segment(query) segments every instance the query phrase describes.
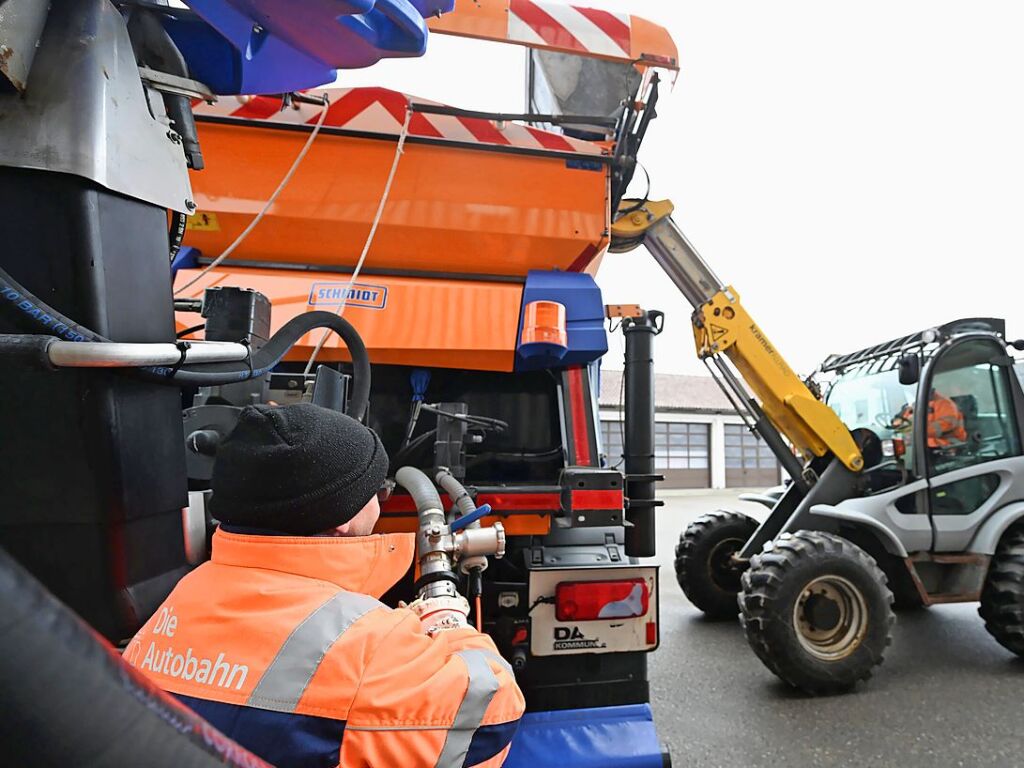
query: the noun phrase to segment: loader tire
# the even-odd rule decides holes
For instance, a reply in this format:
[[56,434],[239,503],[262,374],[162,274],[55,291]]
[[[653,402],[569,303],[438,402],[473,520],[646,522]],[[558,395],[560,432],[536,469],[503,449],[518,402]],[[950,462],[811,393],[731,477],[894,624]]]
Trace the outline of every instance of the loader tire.
[[748,516],[735,512],[720,510],[701,515],[681,535],[675,551],[675,570],[678,583],[689,600],[710,619],[734,619],[739,611],[737,600],[743,566],[734,562],[732,556],[738,552],[757,529],[758,523]]
[[740,620],[752,649],[769,670],[790,686],[812,695],[828,695],[847,691],[857,683],[869,679],[890,643],[895,616],[892,610],[893,598],[881,569],[865,551],[839,536],[807,530],[782,534],[751,560],[751,566],[742,576],[742,591],[739,596]]
[[979,613],[984,620],[987,631],[1004,647],[1019,656],[1024,656],[1024,528],[1015,528],[1004,534],[990,565],[989,572],[982,592]]

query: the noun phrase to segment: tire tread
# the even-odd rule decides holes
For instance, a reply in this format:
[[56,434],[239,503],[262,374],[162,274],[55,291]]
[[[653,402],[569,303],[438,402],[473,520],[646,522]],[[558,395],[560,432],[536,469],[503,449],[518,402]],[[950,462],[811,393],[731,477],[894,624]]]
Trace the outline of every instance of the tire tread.
[[986,629],[1000,645],[1019,656],[1024,656],[1024,526],[1010,529],[1003,537],[991,562],[988,576],[982,592],[979,614],[985,622]]
[[724,527],[734,526],[748,537],[757,529],[757,522],[745,514],[728,510],[715,510],[704,514],[697,518],[681,533],[675,549],[674,565],[677,581],[689,600],[711,619],[734,618],[739,609],[729,611],[711,596],[702,585],[691,583],[689,573],[700,572],[704,564],[699,561],[701,554],[700,550],[709,538]]
[[884,598],[888,609],[885,648],[891,644],[895,616],[892,611],[893,596],[887,585],[886,577],[873,558],[862,549],[842,537],[819,531],[800,530],[794,533],[784,533],[766,544],[763,551],[751,558],[751,566],[742,576],[742,590],[739,596],[740,620],[752,649],[765,666],[788,685],[813,695],[838,693],[870,678],[875,668],[883,662],[884,655],[864,646],[871,655],[871,664],[858,671],[854,679],[807,680],[795,674],[778,649],[774,648],[767,631],[770,624],[778,619],[772,615],[772,607],[780,602],[780,593],[790,573],[804,560],[829,558],[850,558],[857,562],[884,591]]

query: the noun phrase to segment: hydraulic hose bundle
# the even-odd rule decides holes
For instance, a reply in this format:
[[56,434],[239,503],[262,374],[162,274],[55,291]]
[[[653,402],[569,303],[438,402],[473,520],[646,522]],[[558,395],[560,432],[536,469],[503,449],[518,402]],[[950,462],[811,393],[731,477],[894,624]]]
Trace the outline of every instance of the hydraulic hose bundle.
[[[126,369],[126,373],[154,383],[178,386],[217,386],[259,378],[269,373],[301,338],[318,327],[332,330],[344,340],[353,360],[354,380],[350,411],[355,418],[363,418],[368,403],[371,378],[369,360],[365,345],[352,325],[341,317],[329,312],[315,311],[298,316],[287,322],[257,352],[250,351],[245,360],[196,364],[187,364],[189,342],[177,342],[181,355],[179,364],[170,366],[145,366]],[[114,343],[108,339],[77,323],[43,302],[11,277],[5,270],[0,269],[0,311],[20,327],[38,335],[34,336],[0,336],[0,353],[17,354],[30,357],[40,364],[48,367],[52,365],[48,350],[55,341]]]
[[428,476],[418,469],[406,466],[398,470],[395,480],[411,494],[420,519],[417,540],[417,557],[421,575],[416,584],[418,597],[426,599],[438,597],[455,597],[458,578],[455,572],[456,565],[466,573],[475,568],[481,570],[486,567],[486,556],[504,557],[505,549],[505,532],[500,522],[488,527],[470,527],[491,511],[488,505],[477,508],[457,479],[442,471],[438,476],[446,475],[442,484],[463,514],[449,525],[438,492]]
[[[468,491],[448,469],[440,468],[435,477],[435,481],[451,498],[458,513],[456,523],[473,518],[466,526],[471,530],[480,530],[479,515],[475,515],[477,508]],[[466,597],[474,607],[477,629],[482,632],[482,612],[481,607],[483,586],[482,575],[488,566],[487,556],[482,555],[462,557],[459,563],[459,569],[467,576],[468,586]]]

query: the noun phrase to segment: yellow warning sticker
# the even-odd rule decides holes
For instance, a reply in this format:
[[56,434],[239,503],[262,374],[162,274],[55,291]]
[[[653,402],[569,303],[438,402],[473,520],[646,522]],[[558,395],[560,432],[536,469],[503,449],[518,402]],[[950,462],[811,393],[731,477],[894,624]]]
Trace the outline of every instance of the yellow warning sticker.
[[713,342],[718,340],[727,333],[727,329],[717,325],[711,323],[710,328]]
[[205,232],[215,232],[220,231],[220,226],[215,213],[197,212],[187,219],[186,229],[192,231]]

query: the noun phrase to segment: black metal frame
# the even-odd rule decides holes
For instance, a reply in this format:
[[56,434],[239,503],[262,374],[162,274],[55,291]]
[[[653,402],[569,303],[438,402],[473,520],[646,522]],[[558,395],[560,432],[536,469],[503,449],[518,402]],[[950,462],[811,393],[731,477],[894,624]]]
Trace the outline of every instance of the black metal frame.
[[[829,356],[820,367],[821,372],[840,372],[849,367],[925,347],[929,343],[946,339],[960,332],[981,330],[1005,338],[1005,321],[997,318],[962,318],[936,327],[927,329],[846,354]],[[926,340],[926,335],[937,332],[936,339]]]
[[[410,135],[406,137],[406,144],[414,144],[465,149],[477,151],[565,160],[579,163],[587,162],[599,165],[610,165],[614,159],[609,155],[594,155],[564,151],[460,141]],[[260,129],[306,133],[311,132],[315,126],[304,124],[284,124],[241,118],[204,115],[196,115],[196,122],[229,125],[242,125]],[[400,137],[396,134],[382,134],[365,131],[357,131],[324,125],[320,128],[319,133],[323,134],[392,142],[397,142]]]
[[656,107],[658,102],[660,79],[655,71],[650,81],[648,94],[642,114],[628,104],[622,119],[616,138],[612,167],[613,173],[611,192],[611,208],[613,215],[616,211],[634,175],[637,163],[637,156],[651,121],[657,117]]

